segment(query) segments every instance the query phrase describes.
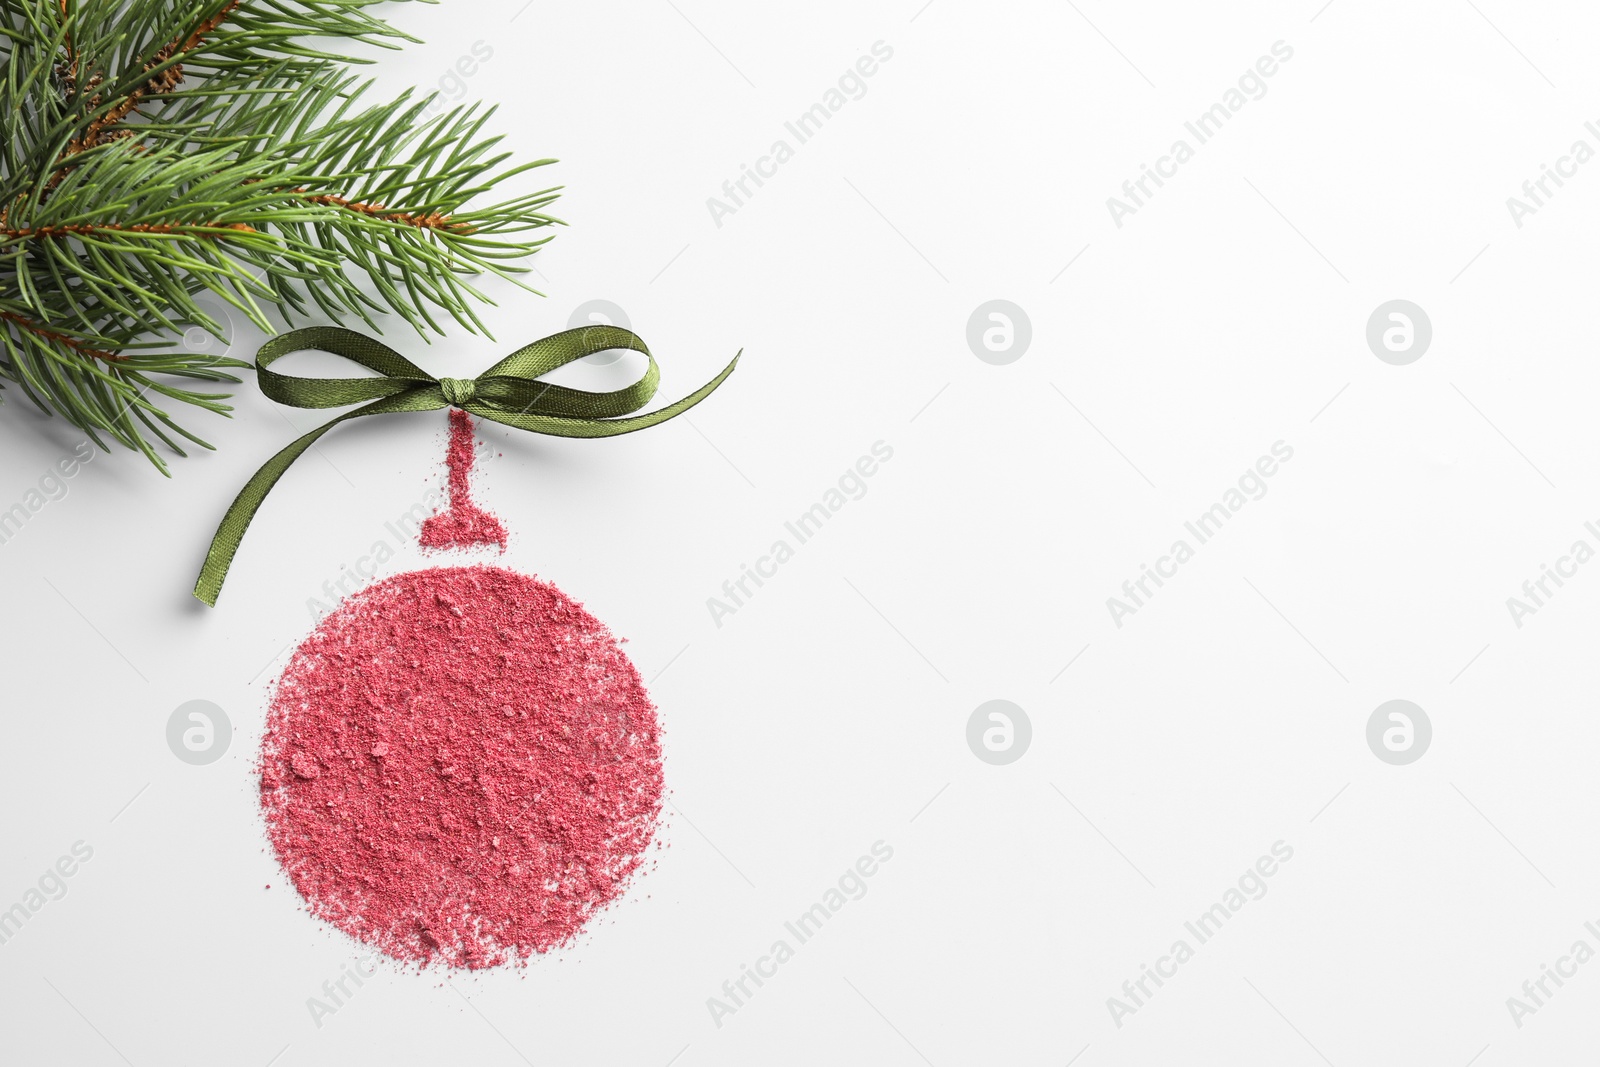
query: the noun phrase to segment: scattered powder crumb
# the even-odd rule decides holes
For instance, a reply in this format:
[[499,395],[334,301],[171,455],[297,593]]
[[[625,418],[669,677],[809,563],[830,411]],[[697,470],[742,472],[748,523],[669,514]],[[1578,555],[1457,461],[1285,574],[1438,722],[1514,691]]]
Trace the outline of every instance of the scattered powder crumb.
[[315,915],[400,960],[475,969],[520,961],[571,941],[596,911],[620,895],[661,819],[663,779],[657,717],[636,670],[605,626],[552,585],[498,567],[478,566],[415,571],[381,581],[343,602],[298,649],[273,693],[259,767],[267,834],[286,872]]

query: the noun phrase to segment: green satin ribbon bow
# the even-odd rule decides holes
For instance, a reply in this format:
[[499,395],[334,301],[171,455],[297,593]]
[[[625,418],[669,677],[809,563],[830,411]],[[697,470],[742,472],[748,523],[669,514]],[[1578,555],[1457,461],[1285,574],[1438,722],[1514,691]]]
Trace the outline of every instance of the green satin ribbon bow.
[[[483,419],[534,432],[559,437],[592,438],[616,436],[657,425],[687,411],[711,394],[736,368],[739,354],[709,383],[675,403],[642,415],[634,415],[655,395],[661,372],[642,339],[627,329],[598,325],[564,331],[526,345],[473,379],[433,378],[383,343],[352,330],[328,326],[297,329],[268,341],[257,353],[257,381],[265,395],[280,403],[303,408],[330,408],[371,401],[296,439],[262,466],[233,501],[214,536],[197,581],[193,596],[213,607],[232,560],[249,525],[270,490],[291,464],[329,430],[348,419],[394,412],[421,412],[456,406]],[[587,355],[616,348],[644,352],[649,365],[642,379],[615,391],[591,392],[537,381],[539,377]],[[268,369],[280,357],[301,350],[320,350],[339,355],[384,375],[377,378],[322,379],[289,376]]]

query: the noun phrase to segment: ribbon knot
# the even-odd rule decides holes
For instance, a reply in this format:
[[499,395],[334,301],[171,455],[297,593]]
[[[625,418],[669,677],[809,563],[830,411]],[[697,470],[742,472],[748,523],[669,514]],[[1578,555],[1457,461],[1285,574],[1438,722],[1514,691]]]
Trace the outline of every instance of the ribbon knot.
[[[257,353],[257,382],[265,395],[276,402],[302,408],[329,408],[364,403],[290,443],[260,468],[244,486],[222,519],[197,579],[194,596],[213,607],[243,535],[270,490],[291,464],[326,432],[342,422],[367,415],[458,407],[478,417],[535,433],[572,438],[612,437],[657,425],[689,410],[710,395],[736,369],[739,354],[712,380],[684,398],[649,413],[636,414],[655,396],[660,370],[641,337],[616,326],[590,326],[564,331],[523,346],[474,379],[433,378],[385,344],[353,330],[328,326],[294,330],[267,341]],[[636,350],[647,356],[647,370],[639,380],[613,391],[586,391],[539,381],[540,377],[583,356],[614,349]],[[291,352],[315,349],[339,355],[379,373],[379,378],[301,378],[270,370],[271,364]]]
[[443,377],[438,380],[441,391],[448,404],[454,407],[461,407],[473,398],[476,392],[476,384],[474,380]]

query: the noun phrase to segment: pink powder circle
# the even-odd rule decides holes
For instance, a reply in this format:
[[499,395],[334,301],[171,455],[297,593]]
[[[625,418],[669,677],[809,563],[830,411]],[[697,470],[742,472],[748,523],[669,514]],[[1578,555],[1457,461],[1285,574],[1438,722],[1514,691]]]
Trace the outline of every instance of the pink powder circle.
[[570,941],[598,909],[620,894],[651,840],[661,812],[663,782],[658,722],[637,672],[605,625],[552,585],[502,568],[479,566],[412,571],[377,583],[345,601],[301,644],[274,691],[258,767],[268,837],[288,875],[315,915],[399,960],[477,969],[525,959]]

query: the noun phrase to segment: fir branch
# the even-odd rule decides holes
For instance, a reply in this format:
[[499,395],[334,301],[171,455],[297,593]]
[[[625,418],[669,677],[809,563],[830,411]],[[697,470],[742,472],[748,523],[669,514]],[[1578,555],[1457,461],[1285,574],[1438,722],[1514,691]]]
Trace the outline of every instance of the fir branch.
[[225,414],[225,394],[194,391],[173,381],[233,382],[240,361],[167,348],[151,340],[195,324],[222,333],[199,299],[214,296],[270,330],[269,310],[285,317],[358,318],[375,327],[378,314],[396,313],[419,331],[440,330],[439,309],[469,330],[483,329],[473,305],[487,299],[469,280],[482,272],[517,281],[519,262],[549,239],[533,232],[560,222],[544,212],[559,194],[555,187],[503,196],[499,189],[551,160],[513,164],[487,131],[493,110],[471,106],[428,116],[429,99],[406,94],[376,103],[336,50],[351,41],[391,48],[413,39],[374,13],[379,0],[126,0],[116,4],[58,0],[0,0],[0,373],[0,389],[8,381],[38,407],[142,452],[164,470],[151,442],[179,451],[177,438],[198,441],[158,406],[168,400]]

